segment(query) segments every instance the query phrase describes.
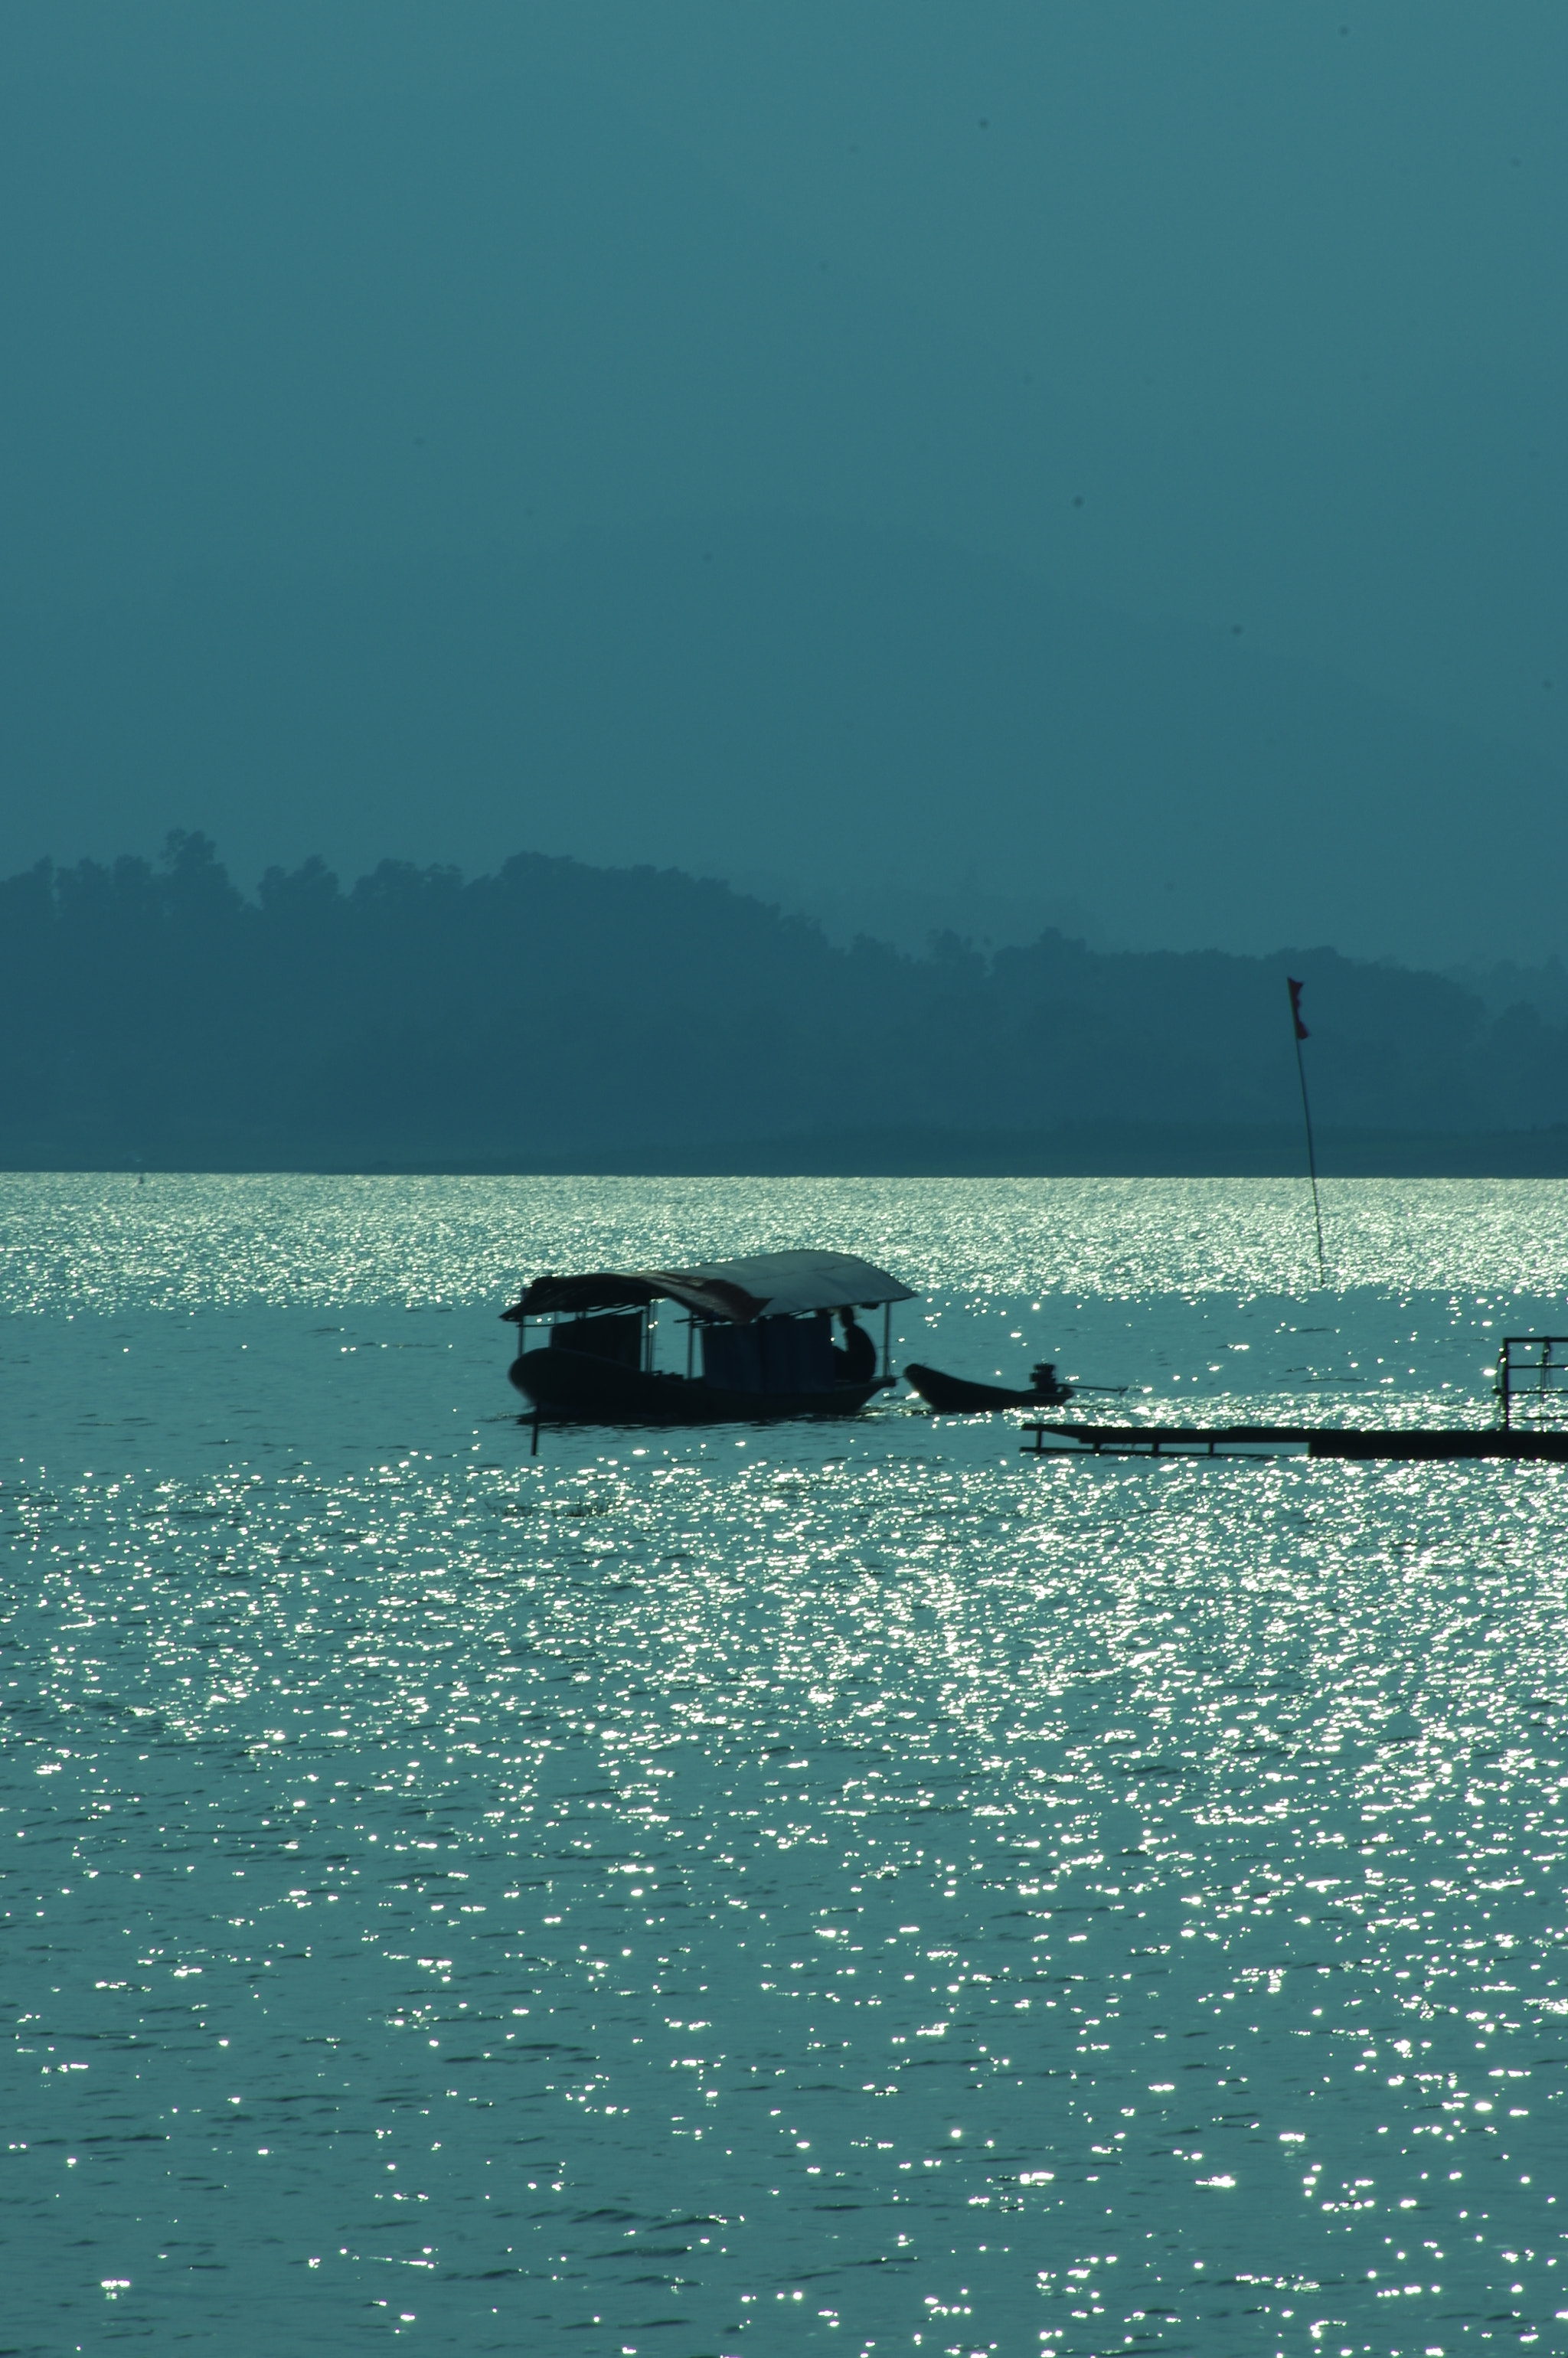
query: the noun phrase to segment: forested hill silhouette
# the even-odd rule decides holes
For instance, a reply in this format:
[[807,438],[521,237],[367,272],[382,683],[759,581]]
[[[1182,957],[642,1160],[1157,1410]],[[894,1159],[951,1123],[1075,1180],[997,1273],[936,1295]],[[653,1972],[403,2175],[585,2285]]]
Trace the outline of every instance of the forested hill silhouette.
[[424,1169],[1297,1169],[1300,1118],[1283,978],[1304,974],[1314,1108],[1331,1168],[1568,1170],[1568,1033],[1521,1004],[1497,1014],[1452,979],[1299,948],[1261,959],[1219,954],[1096,954],[1055,933],[987,958],[948,936],[917,959],[866,939],[839,950],[809,923],[688,875],[520,855],[490,878],[385,863],[345,892],[319,861],[265,876],[254,901],[236,889],[204,837],[171,836],[163,863],[41,865],[0,884],[0,1158],[8,1167]]

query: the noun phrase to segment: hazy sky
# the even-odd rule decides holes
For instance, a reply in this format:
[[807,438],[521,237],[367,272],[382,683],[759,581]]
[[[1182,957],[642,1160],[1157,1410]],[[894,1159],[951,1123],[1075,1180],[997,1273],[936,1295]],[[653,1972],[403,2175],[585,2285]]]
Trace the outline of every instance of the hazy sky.
[[[252,684],[292,676],[268,645],[278,614],[319,613],[320,641],[391,598],[507,568],[535,599],[589,547],[614,581],[620,545],[734,532],[765,575],[778,530],[830,549],[924,546],[922,564],[989,562],[1027,591],[1130,624],[1121,690],[1150,629],[1170,625],[1327,678],[1326,703],[1368,691],[1422,731],[1456,730],[1431,819],[1463,824],[1465,796],[1507,795],[1517,756],[1538,795],[1562,770],[1568,381],[1562,242],[1568,16],[1560,6],[1154,5],[99,5],[11,0],[0,19],[0,197],[7,330],[0,474],[16,752],[0,860],[114,849],[168,823],[210,824],[244,862],[303,855],[302,823],[349,865],[394,850],[471,860],[503,848],[568,849],[581,780],[552,797],[470,676],[467,741],[491,817],[468,823],[465,777],[366,773],[355,745],[375,671],[347,662],[298,749],[306,810],[265,764],[238,798],[233,749],[201,774],[172,707],[194,665],[189,613],[221,616]],[[636,784],[640,857],[702,858],[672,740]],[[830,874],[829,849],[805,829],[793,846],[733,829],[709,863]],[[1181,817],[1192,767],[1164,774],[1157,712],[1122,784]],[[968,779],[946,846],[904,847],[912,880],[957,857],[1001,878],[1000,848],[966,832]],[[1114,839],[1053,880],[1103,913],[1116,902]],[[611,857],[622,778],[580,846]],[[130,639],[149,651],[111,697],[99,679]],[[598,648],[607,697],[641,627]],[[435,668],[421,687],[433,730],[456,684]],[[1027,768],[1030,698],[1021,672],[1011,742]],[[867,665],[888,696],[899,650],[880,646]],[[897,836],[897,795],[883,782],[878,824]]]

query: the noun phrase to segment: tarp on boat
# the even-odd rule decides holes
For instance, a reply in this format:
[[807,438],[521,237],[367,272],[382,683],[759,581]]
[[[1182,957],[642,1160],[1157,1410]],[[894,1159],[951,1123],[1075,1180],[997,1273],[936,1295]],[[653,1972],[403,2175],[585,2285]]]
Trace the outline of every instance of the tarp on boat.
[[914,1290],[858,1256],[827,1251],[793,1250],[741,1257],[681,1271],[596,1271],[574,1276],[544,1275],[533,1281],[518,1303],[502,1315],[514,1322],[537,1315],[639,1307],[658,1299],[674,1299],[705,1317],[744,1325],[760,1317],[806,1314],[852,1305],[866,1308],[914,1298]]

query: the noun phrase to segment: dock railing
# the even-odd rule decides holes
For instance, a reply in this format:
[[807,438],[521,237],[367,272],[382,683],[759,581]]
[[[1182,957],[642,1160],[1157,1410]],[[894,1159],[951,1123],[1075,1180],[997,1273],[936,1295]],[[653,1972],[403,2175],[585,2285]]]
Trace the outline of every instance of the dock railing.
[[1568,1410],[1568,1336],[1530,1336],[1504,1337],[1499,1347],[1496,1385],[1503,1430],[1511,1430],[1520,1411],[1533,1412],[1536,1418]]

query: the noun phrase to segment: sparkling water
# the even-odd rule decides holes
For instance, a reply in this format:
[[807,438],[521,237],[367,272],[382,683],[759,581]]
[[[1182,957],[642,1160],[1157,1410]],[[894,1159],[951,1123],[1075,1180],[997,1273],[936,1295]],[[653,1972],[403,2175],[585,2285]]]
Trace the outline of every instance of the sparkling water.
[[850,1422],[665,1433],[520,1428],[497,1314],[530,1273],[825,1244],[868,1254],[921,1290],[895,1320],[896,1355],[1021,1382],[1036,1358],[1129,1392],[1099,1414],[1485,1423],[1501,1336],[1568,1329],[1568,1191],[1550,1184],[1366,1183],[1325,1188],[1330,1287],[1317,1292],[1309,1205],[1292,1183],[468,1181],[1,1178],[5,1759],[0,1811],[6,2061],[0,2349],[32,2354],[116,2348],[626,2353],[1436,2353],[1568,2342],[1563,1466],[1033,1460],[1011,1418],[937,1419],[901,1391]]

